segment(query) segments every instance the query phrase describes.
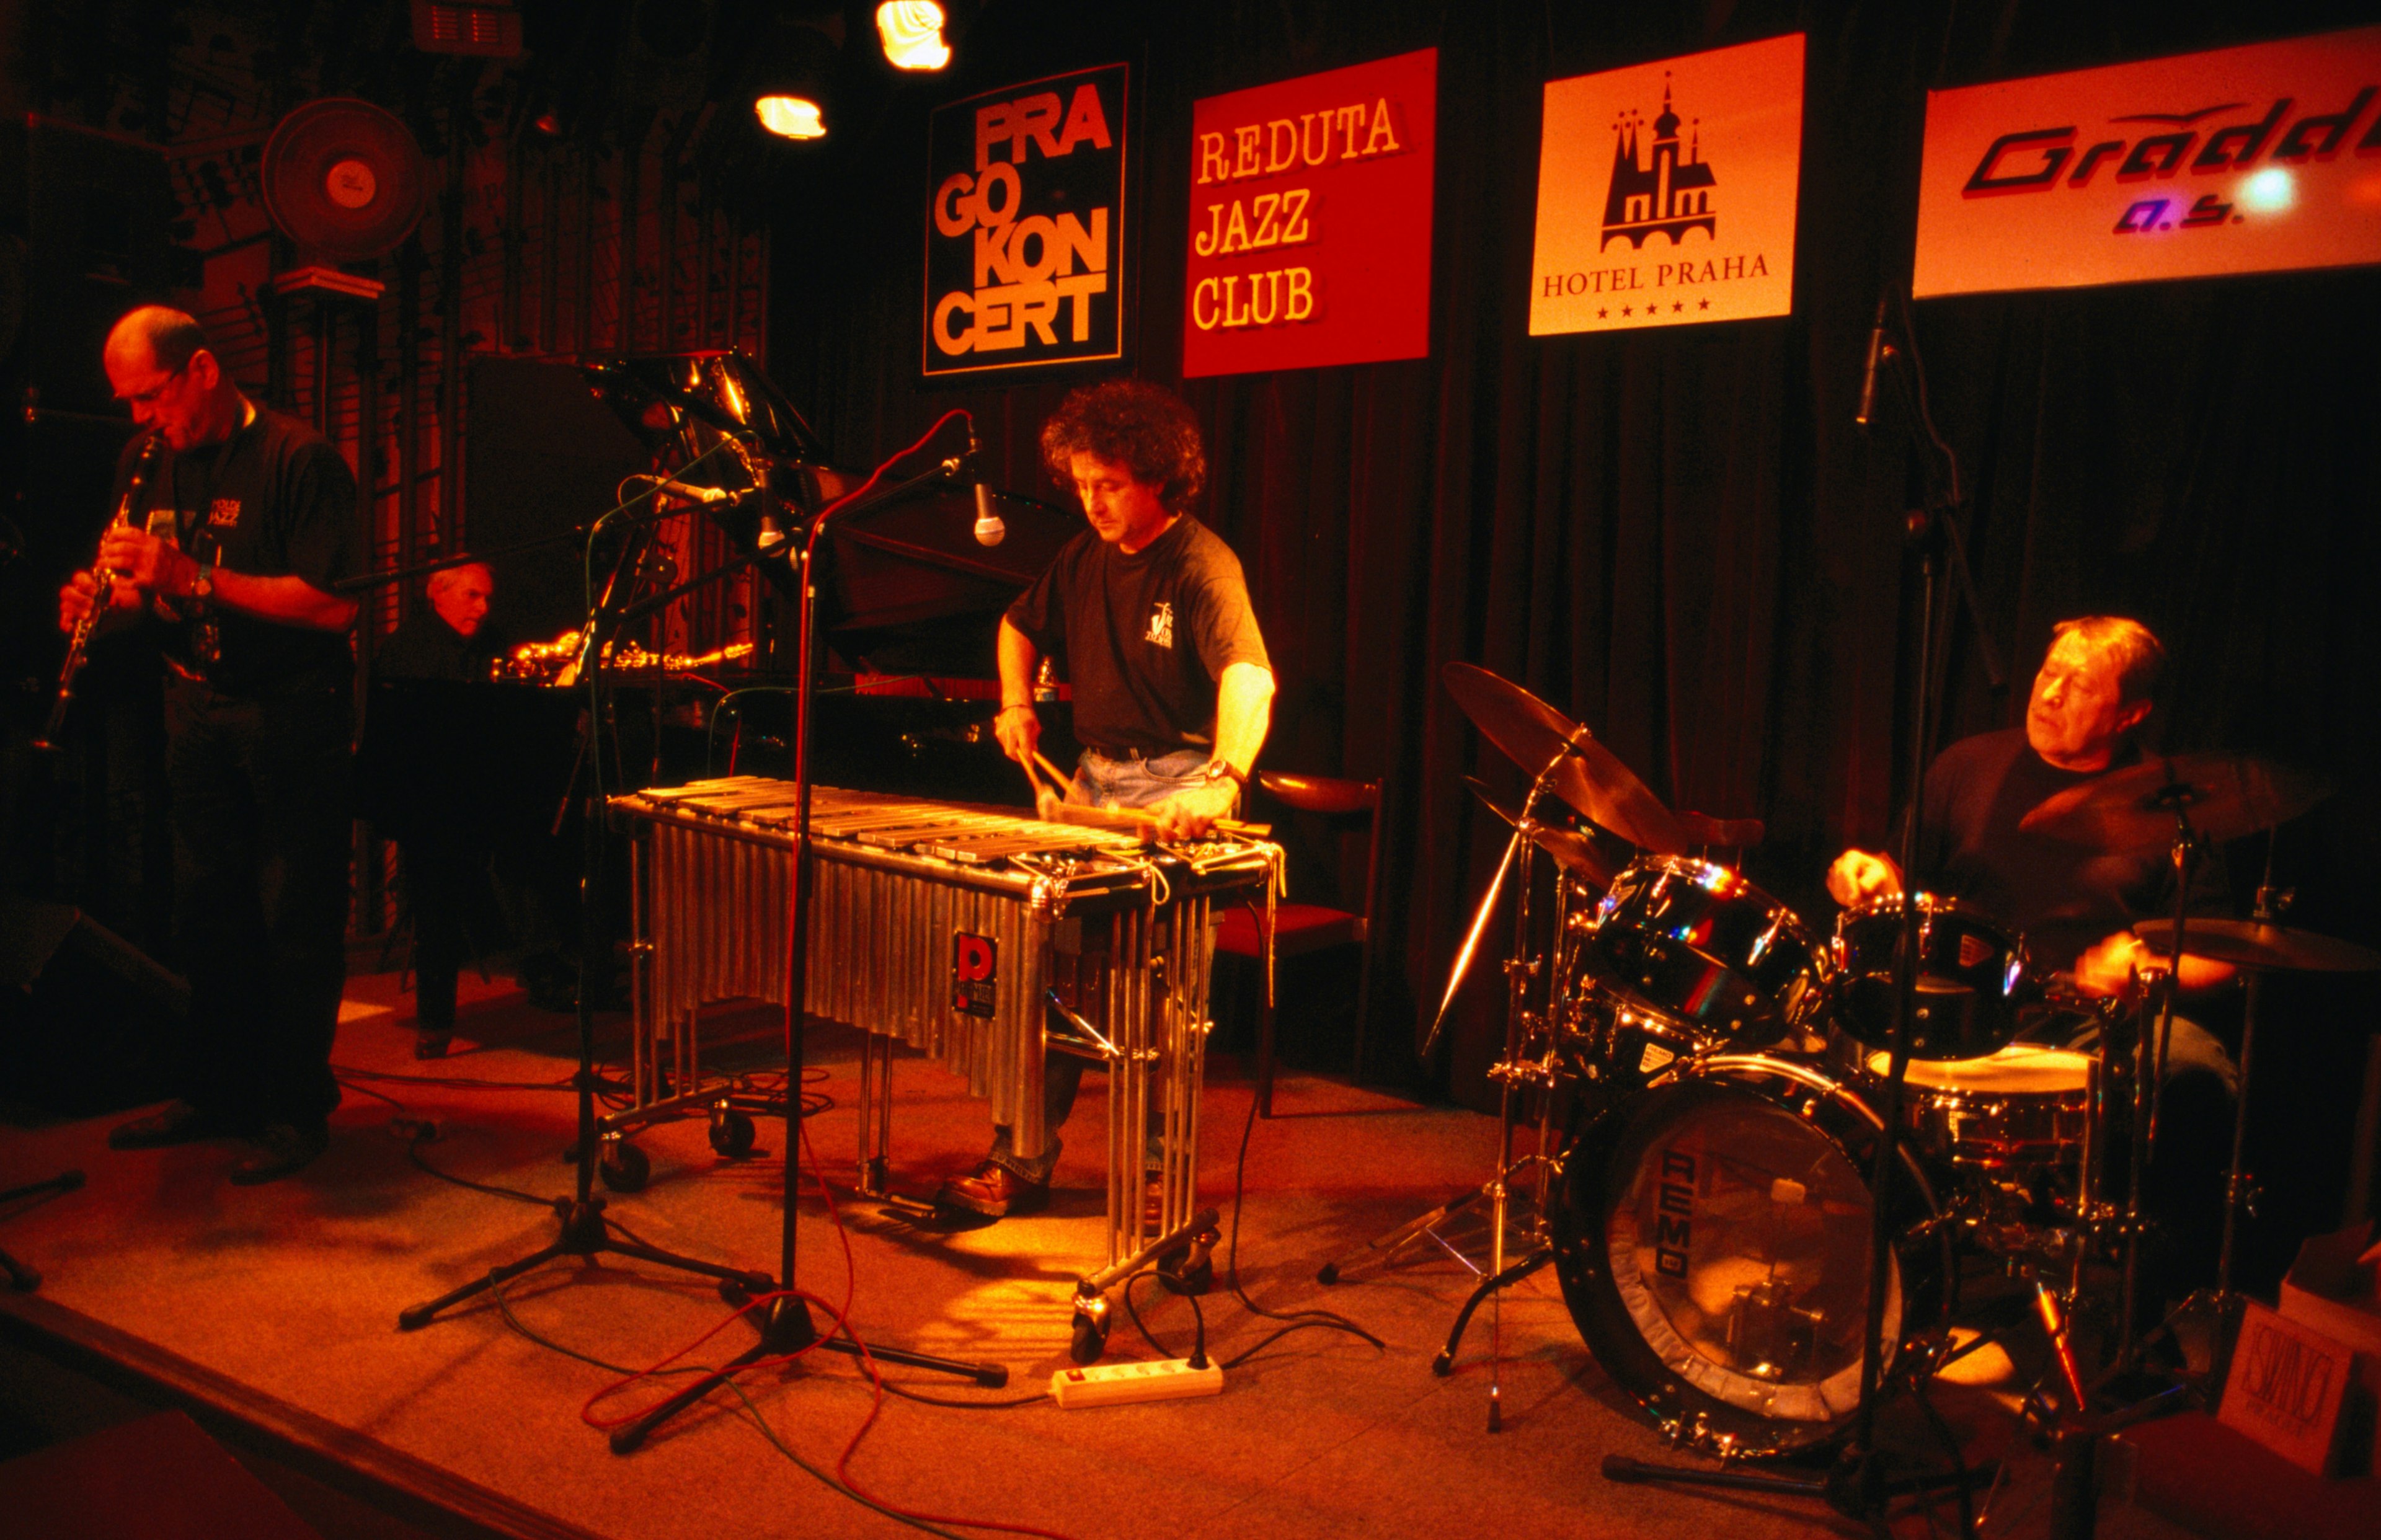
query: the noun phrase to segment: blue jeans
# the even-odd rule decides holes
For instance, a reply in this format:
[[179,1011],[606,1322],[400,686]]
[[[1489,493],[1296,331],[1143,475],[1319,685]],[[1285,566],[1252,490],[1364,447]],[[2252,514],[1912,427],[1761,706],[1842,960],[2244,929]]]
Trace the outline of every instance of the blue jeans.
[[[1203,767],[1211,757],[1205,750],[1187,749],[1151,758],[1110,758],[1086,748],[1066,793],[1069,804],[1112,809],[1146,807],[1203,783]],[[1058,1131],[1071,1111],[1087,1061],[1072,1054],[1054,1051],[1044,1055],[1044,1116],[1049,1143],[1035,1156],[1022,1156],[1014,1150],[1012,1129],[995,1124],[989,1160],[1033,1184],[1047,1182],[1063,1149]]]

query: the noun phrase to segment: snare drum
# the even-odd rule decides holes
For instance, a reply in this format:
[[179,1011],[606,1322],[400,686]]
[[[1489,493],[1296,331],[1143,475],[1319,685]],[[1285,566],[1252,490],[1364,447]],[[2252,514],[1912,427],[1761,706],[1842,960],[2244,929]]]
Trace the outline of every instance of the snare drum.
[[[1954,898],[1923,893],[1915,896],[1920,933],[1916,1021],[1909,1051],[1913,1059],[1968,1061],[1992,1054],[2018,1035],[2025,1010],[2041,994],[2032,976],[2022,937],[2007,931],[1972,906]],[[1832,998],[1837,1023],[1850,1036],[1874,1048],[1888,1047],[1898,1010],[1897,966],[1904,927],[1902,899],[1899,895],[1873,898],[1840,916],[1834,943]]]
[[1593,930],[1582,948],[1582,966],[1599,992],[1675,1028],[1683,1040],[1702,1048],[1761,1048],[1815,1021],[1825,1005],[1831,968],[1828,951],[1812,938],[1793,912],[1728,868],[1691,858],[1658,855],[1642,859],[1617,876],[1598,909]]
[[[1923,1151],[1953,1167],[1993,1173],[2074,1167],[2085,1144],[2093,1081],[2094,1056],[2072,1050],[2016,1044],[1985,1057],[1961,1060],[1911,1060],[1905,1073],[1904,1122]],[[1864,1055],[1870,1098],[1874,1101],[1888,1071],[1889,1054],[1876,1051]]]

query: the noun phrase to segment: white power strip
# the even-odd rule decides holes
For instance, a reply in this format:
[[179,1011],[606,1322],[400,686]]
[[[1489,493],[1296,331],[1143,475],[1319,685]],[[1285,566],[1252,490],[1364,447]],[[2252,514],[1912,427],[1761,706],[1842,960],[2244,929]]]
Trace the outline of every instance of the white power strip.
[[1206,1367],[1194,1370],[1187,1360],[1119,1363],[1068,1369],[1052,1375],[1051,1395],[1061,1408],[1088,1407],[1219,1394],[1223,1387],[1223,1370],[1212,1358]]

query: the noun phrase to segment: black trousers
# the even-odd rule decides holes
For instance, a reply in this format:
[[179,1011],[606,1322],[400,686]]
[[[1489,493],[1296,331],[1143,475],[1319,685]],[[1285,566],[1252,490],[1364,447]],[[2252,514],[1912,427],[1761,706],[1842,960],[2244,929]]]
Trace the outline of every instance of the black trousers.
[[470,952],[468,919],[478,898],[487,886],[489,859],[485,848],[458,836],[423,833],[400,843],[404,888],[412,923],[417,1026],[423,1031],[448,1033],[454,1028],[459,968]]
[[237,698],[177,677],[166,691],[167,760],[176,855],[177,951],[192,987],[189,1026],[178,1068],[182,1094],[195,1106],[244,1126],[320,1123],[340,1098],[329,1064],[344,979],[351,829],[351,713],[347,696],[332,691],[272,698]]

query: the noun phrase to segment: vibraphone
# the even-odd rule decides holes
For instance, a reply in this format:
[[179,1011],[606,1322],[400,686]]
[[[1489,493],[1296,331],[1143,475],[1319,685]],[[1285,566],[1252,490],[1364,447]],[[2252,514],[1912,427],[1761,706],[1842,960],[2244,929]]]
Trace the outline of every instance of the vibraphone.
[[[1110,1263],[1190,1219],[1197,1163],[1197,1128],[1214,940],[1213,906],[1219,898],[1266,901],[1279,866],[1276,846],[1230,838],[1153,849],[1129,834],[1037,820],[1011,811],[813,787],[806,1000],[808,1014],[865,1029],[860,1103],[861,1192],[887,1198],[892,1055],[897,1039],[962,1074],[1022,1151],[1045,1147],[1042,1075],[1047,1052],[1071,1053],[1105,1066],[1109,1078],[1107,1206]],[[697,1023],[702,1006],[739,997],[785,1004],[795,810],[792,783],[742,776],[614,797],[610,806],[633,824],[636,1033],[633,1106],[606,1125],[622,1129],[719,1097],[701,1071]],[[1143,1210],[1144,1136],[1154,1145],[1164,1203],[1154,1229]]]

